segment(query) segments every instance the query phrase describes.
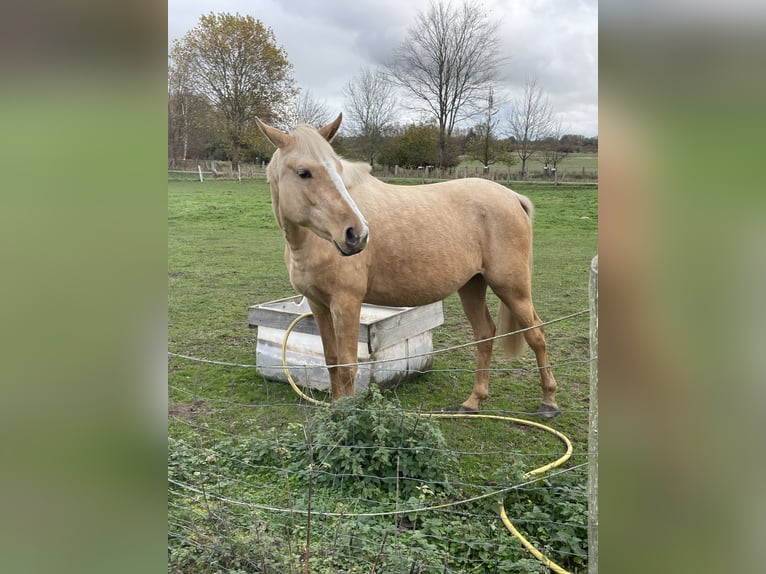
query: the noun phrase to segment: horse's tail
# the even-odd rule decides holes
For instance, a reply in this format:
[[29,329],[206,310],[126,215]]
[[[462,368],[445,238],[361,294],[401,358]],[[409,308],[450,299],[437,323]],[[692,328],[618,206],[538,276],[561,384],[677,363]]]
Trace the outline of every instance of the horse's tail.
[[521,356],[525,348],[524,344],[525,342],[524,334],[515,332],[522,328],[515,316],[507,306],[501,302],[498,317],[498,335],[504,335],[508,333],[514,333],[513,335],[503,336],[500,340],[501,348],[509,358],[515,358]]
[[520,203],[521,203],[522,207],[527,214],[531,222],[533,220],[534,210],[534,206],[529,198],[516,192],[514,192]]
[[[501,302],[497,321],[498,325],[497,334],[502,335],[509,333],[515,334],[505,336],[500,339],[502,349],[509,358],[515,358],[521,356],[525,348],[525,338],[523,332],[515,333],[520,330],[522,326],[512,312],[505,304]],[[534,214],[534,208],[532,202],[528,197],[514,192],[531,222]],[[532,253],[530,248],[529,258],[530,278],[532,271]]]

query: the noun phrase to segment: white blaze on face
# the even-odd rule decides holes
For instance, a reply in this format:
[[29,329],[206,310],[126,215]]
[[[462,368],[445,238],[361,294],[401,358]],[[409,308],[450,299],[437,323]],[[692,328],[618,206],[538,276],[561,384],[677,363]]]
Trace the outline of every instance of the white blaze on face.
[[331,180],[332,180],[341,196],[349,205],[354,213],[359,219],[363,226],[362,232],[368,231],[368,225],[366,220],[359,210],[357,206],[348,192],[333,161],[325,161],[321,163],[325,168]]

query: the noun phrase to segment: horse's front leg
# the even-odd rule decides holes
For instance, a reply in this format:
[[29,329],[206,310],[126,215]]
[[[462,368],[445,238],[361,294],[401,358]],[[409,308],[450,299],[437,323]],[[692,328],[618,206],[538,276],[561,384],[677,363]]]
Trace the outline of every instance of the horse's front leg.
[[309,300],[309,304],[315,320],[319,328],[325,359],[325,363],[328,369],[330,381],[330,389],[332,400],[342,397],[342,387],[338,370],[338,356],[335,329],[330,309],[322,305]]
[[339,396],[333,395],[333,400],[340,397],[353,395],[355,388],[355,379],[357,372],[359,328],[360,328],[361,300],[345,299],[331,303],[332,320],[335,327],[336,345],[338,356],[338,364],[339,392]]

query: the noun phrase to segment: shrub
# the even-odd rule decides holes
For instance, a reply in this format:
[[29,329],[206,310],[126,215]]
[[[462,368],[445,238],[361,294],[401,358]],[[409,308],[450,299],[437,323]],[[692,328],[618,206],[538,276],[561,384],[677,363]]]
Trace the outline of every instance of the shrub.
[[342,487],[347,493],[366,498],[379,498],[382,492],[392,498],[398,493],[401,501],[420,496],[425,485],[441,493],[446,490],[447,473],[456,465],[438,426],[428,418],[404,411],[395,399],[383,397],[377,386],[372,385],[365,391],[339,401],[329,408],[317,411],[308,426],[310,430],[310,443],[316,470],[316,483],[321,486]]

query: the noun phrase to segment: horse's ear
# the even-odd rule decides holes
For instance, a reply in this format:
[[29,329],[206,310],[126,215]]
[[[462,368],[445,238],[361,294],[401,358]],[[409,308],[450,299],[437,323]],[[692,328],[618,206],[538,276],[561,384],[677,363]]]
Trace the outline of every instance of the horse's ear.
[[333,139],[337,132],[340,126],[342,119],[342,113],[340,113],[336,119],[331,123],[324,126],[318,129],[319,133],[329,142]]
[[283,132],[266,124],[256,117],[255,120],[259,129],[266,138],[277,148],[283,148],[294,141],[294,136]]

